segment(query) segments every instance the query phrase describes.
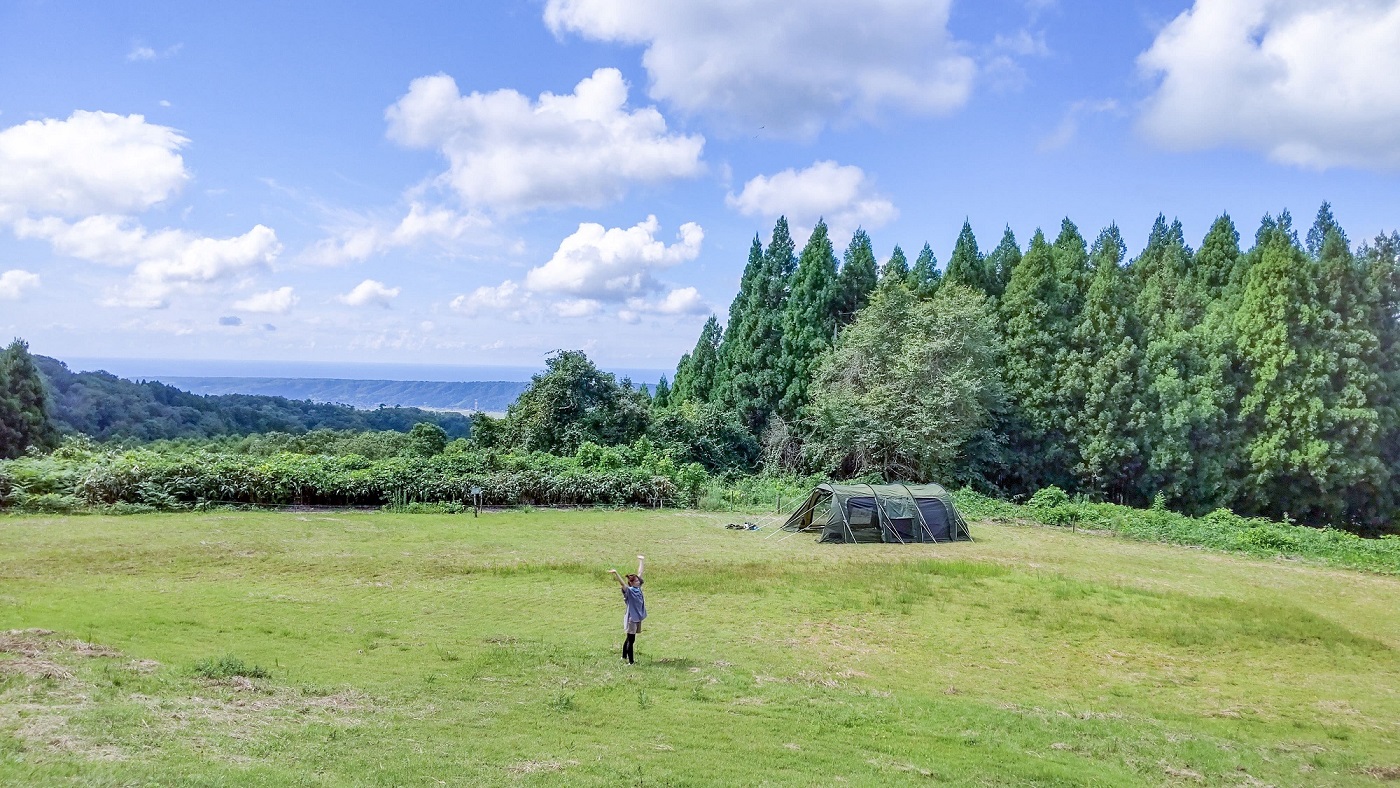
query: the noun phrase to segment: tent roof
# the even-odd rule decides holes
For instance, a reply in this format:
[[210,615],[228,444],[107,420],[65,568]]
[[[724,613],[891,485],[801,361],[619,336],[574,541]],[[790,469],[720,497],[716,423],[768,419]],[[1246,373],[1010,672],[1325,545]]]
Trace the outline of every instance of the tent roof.
[[942,498],[950,496],[944,487],[937,484],[879,484],[875,485],[853,484],[837,484],[825,483],[818,486],[815,491],[828,494],[833,494],[843,497],[877,497],[894,496],[903,497],[907,495],[916,499],[925,498]]

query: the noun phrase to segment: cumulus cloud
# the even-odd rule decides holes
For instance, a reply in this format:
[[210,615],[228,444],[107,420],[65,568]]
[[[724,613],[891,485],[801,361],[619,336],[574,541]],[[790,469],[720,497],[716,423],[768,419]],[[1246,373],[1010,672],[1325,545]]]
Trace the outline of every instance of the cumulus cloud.
[[521,288],[519,284],[511,280],[507,280],[498,286],[480,286],[470,293],[456,296],[449,304],[454,311],[470,316],[494,315],[513,320],[519,320],[527,318],[527,310],[532,304],[528,293]]
[[144,211],[178,192],[190,178],[178,151],[189,141],[170,127],[147,123],[142,115],[123,116],[105,112],[76,111],[65,120],[50,119],[29,121],[0,131],[0,219],[50,215],[71,217],[105,213],[127,214]]
[[72,223],[59,218],[23,219],[15,224],[15,234],[21,238],[38,238],[46,240],[61,254],[97,263],[132,268],[132,276],[125,287],[107,300],[113,304],[154,308],[168,306],[170,293],[263,268],[275,260],[282,248],[273,230],[258,224],[244,235],[228,238],[212,238],[172,229],[150,231],[130,218],[98,214]]
[[47,240],[56,252],[83,260],[131,269],[130,279],[110,294],[107,303],[155,308],[166,306],[172,293],[243,274],[272,263],[282,249],[273,230],[260,224],[240,236],[217,239],[178,229],[149,230],[134,217],[177,194],[190,178],[179,152],[189,141],[172,128],[148,123],[142,116],[78,111],[65,120],[50,119],[31,121],[0,131],[0,221],[8,221],[17,237]]
[[363,260],[393,249],[414,247],[424,244],[434,244],[450,252],[461,244],[481,240],[493,227],[490,219],[477,213],[461,213],[445,207],[430,207],[420,202],[411,202],[408,214],[395,224],[387,225],[368,219],[357,219],[350,226],[335,233],[333,237],[317,241],[304,256],[309,262],[332,265]]
[[630,228],[605,228],[597,223],[581,223],[576,232],[565,238],[549,261],[527,273],[524,284],[532,291],[564,294],[593,299],[614,301],[658,290],[661,286],[653,276],[654,272],[695,258],[699,254],[704,235],[702,228],[694,222],[681,225],[677,242],[670,245],[655,237],[660,225],[655,216],[650,217]]
[[243,322],[241,318],[237,316],[223,316],[218,319],[218,325],[226,327],[236,327],[241,326]]
[[653,108],[627,109],[628,88],[619,70],[599,69],[567,95],[543,94],[535,101],[511,89],[462,96],[454,79],[444,74],[414,79],[407,93],[386,111],[389,138],[409,147],[436,149],[449,161],[449,170],[438,178],[439,183],[453,189],[468,206],[507,213],[547,206],[596,206],[621,198],[632,185],[657,183],[701,174],[704,137],[670,132],[661,113]]
[[628,321],[640,314],[676,315],[693,314],[704,305],[694,287],[668,290],[655,273],[698,257],[705,233],[697,223],[685,223],[679,228],[676,242],[669,244],[656,237],[661,226],[655,216],[651,216],[631,228],[607,228],[595,223],[583,223],[561,243],[549,261],[526,272],[523,283],[508,280],[497,286],[485,286],[453,299],[452,309],[468,315],[499,314],[518,321],[545,315],[568,318],[595,316],[611,306],[619,308],[619,316]]
[[833,235],[839,238],[852,233],[859,227],[873,229],[884,225],[898,217],[898,211],[890,200],[875,192],[872,181],[861,168],[828,160],[818,162],[802,170],[788,169],[770,176],[759,175],[748,181],[738,195],[731,193],[726,197],[727,204],[744,215],[772,219],[784,214],[800,233],[810,230],[818,219],[824,218]]
[[294,293],[294,288],[290,286],[285,286],[280,288],[256,294],[234,303],[233,308],[249,312],[269,314],[284,314],[290,311],[300,300]]
[[1319,169],[1337,166],[1386,169],[1400,168],[1400,82],[1393,77],[1400,72],[1400,3],[1387,0],[1200,0],[1165,27],[1137,61],[1142,71],[1161,80],[1141,115],[1141,128],[1150,137],[1170,149],[1189,150],[1226,145],[1261,151],[1277,162]]
[[826,0],[795,5],[784,0],[673,0],[663,3],[646,0],[548,0],[544,20],[555,34],[575,33],[589,39],[645,47],[643,63],[650,77],[650,95],[690,113],[713,114],[739,130],[764,128],[771,133],[811,135],[830,122],[846,117],[875,118],[889,109],[921,115],[947,113],[965,104],[976,76],[975,62],[947,29],[951,0]]
[[371,279],[366,279],[346,294],[336,297],[339,301],[348,305],[358,307],[370,305],[377,305],[387,308],[390,304],[400,293],[401,289],[397,287],[389,288],[384,283]]
[[694,286],[671,290],[662,298],[655,300],[636,298],[628,299],[626,307],[619,311],[619,317],[626,322],[633,323],[639,322],[643,316],[650,315],[678,316],[685,315],[700,315],[709,313],[711,309]]
[[41,283],[40,275],[23,270],[15,269],[0,273],[0,300],[18,300],[26,291],[39,287]]

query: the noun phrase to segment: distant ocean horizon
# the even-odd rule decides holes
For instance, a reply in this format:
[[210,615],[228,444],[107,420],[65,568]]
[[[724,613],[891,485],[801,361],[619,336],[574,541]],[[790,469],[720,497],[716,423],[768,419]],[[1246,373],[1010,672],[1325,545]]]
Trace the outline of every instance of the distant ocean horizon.
[[[474,365],[401,364],[392,363],[264,361],[185,359],[146,359],[79,357],[58,357],[75,372],[102,370],[122,378],[160,381],[164,378],[300,378],[364,380],[455,382],[526,382],[545,367]],[[673,370],[599,366],[621,378],[630,377],[636,385],[654,385],[662,375],[673,376]]]

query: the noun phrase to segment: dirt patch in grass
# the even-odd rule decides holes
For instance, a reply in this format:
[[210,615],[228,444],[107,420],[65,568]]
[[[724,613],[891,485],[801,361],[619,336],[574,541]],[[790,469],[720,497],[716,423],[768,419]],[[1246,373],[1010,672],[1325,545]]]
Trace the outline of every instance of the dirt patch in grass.
[[[123,760],[130,756],[126,748],[84,735],[82,717],[95,710],[99,689],[111,693],[92,670],[85,670],[82,663],[91,658],[111,659],[111,665],[135,677],[151,674],[161,666],[156,660],[120,660],[122,653],[110,647],[60,636],[48,629],[0,631],[0,676],[17,677],[0,692],[0,732],[9,731],[28,749],[39,752],[76,755],[92,761]],[[153,697],[134,690],[115,702],[139,707],[146,725],[168,735],[182,734],[244,740],[291,726],[318,723],[347,727],[363,724],[357,713],[369,706],[367,696],[354,691],[310,692],[238,676],[211,679],[192,677],[182,684],[188,694]]]
[[577,760],[558,761],[548,760],[526,760],[507,767],[508,772],[516,776],[522,776],[544,772],[554,772],[561,771],[570,766],[580,764]]
[[1362,769],[1362,772],[1376,779],[1386,781],[1400,781],[1400,766],[1373,766]]

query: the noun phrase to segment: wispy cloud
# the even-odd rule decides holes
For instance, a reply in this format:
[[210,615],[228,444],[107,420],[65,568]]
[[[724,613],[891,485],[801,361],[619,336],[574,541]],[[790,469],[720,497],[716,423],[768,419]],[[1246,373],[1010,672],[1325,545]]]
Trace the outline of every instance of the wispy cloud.
[[1056,130],[1039,142],[1038,151],[1046,152],[1065,148],[1077,137],[1082,119],[1087,116],[1106,113],[1116,113],[1120,107],[1115,99],[1101,99],[1095,100],[1085,99],[1073,103],[1069,106]]
[[183,47],[183,43],[178,43],[159,51],[138,41],[128,53],[125,58],[127,62],[145,62],[169,58],[179,53]]

